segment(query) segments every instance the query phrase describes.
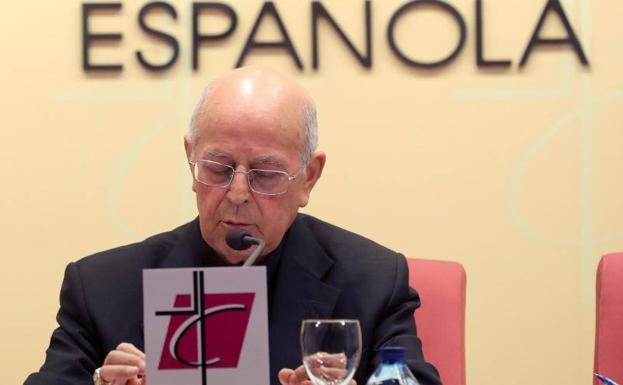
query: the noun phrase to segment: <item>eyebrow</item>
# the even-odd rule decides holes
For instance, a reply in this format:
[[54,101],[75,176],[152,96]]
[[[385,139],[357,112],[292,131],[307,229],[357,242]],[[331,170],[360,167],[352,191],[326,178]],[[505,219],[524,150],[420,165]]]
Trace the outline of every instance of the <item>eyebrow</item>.
[[[285,167],[285,163],[282,159],[269,155],[263,155],[265,156],[260,156],[254,159],[250,162],[250,166],[255,167],[254,165],[273,165],[278,166]],[[204,158],[207,156],[218,158],[223,158],[229,161],[233,162],[234,160],[233,156],[227,153],[220,152],[220,151],[209,150],[204,152]]]
[[284,162],[281,160],[272,156],[262,156],[257,158],[252,161],[252,164],[266,164],[284,166]]
[[233,158],[230,154],[224,153],[217,151],[213,151],[209,150],[204,153],[203,157],[209,156],[213,157],[222,158],[226,158],[230,160],[233,160]]

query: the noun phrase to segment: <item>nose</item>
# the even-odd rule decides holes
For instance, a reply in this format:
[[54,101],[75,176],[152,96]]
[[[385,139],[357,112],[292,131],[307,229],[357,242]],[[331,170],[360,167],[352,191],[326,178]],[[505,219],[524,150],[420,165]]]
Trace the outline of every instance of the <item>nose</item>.
[[228,190],[227,195],[228,198],[233,204],[238,205],[245,203],[249,198],[251,192],[248,184],[247,177],[247,173],[240,171],[236,171],[233,176],[233,178]]

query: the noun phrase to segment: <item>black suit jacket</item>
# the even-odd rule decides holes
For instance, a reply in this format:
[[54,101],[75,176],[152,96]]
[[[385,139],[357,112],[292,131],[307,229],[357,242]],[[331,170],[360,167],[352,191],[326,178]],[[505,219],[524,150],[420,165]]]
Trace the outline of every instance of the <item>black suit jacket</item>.
[[[330,318],[359,319],[362,328],[363,348],[360,366],[354,377],[358,384],[363,385],[379,361],[379,357],[374,351],[383,346],[403,346],[407,348],[407,363],[422,385],[440,384],[436,369],[423,360],[420,341],[416,335],[413,311],[420,305],[417,293],[408,287],[408,269],[403,256],[362,237],[307,215],[299,214],[286,234],[277,272],[272,280],[269,301],[269,339],[271,384],[278,384],[277,372],[284,367],[295,368],[301,364],[299,337],[301,320],[311,318]],[[223,263],[214,258],[205,258],[210,250],[202,239],[197,219],[170,232],[157,235],[140,242],[89,256],[67,266],[60,296],[60,309],[57,316],[59,326],[53,333],[44,364],[38,373],[32,373],[24,385],[90,385],[94,369],[101,366],[106,354],[122,342],[130,342],[143,350],[142,299],[142,269],[149,268],[214,266]]]

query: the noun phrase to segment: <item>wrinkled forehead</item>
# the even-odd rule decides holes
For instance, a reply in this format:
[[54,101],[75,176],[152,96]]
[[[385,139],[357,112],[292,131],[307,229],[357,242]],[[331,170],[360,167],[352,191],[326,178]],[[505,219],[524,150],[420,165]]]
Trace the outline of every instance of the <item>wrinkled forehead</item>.
[[242,89],[229,89],[222,87],[214,88],[205,101],[198,120],[198,138],[206,139],[217,136],[228,135],[242,139],[246,136],[257,138],[285,141],[301,149],[305,138],[304,109],[304,101],[297,95],[286,90],[271,88],[250,90],[251,86],[243,84]]

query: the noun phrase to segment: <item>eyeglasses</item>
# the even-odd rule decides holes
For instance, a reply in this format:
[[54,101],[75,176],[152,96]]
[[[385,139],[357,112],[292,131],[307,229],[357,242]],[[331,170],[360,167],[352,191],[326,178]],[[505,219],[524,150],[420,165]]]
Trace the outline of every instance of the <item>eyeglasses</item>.
[[279,195],[287,192],[289,182],[297,178],[303,168],[299,169],[293,176],[284,171],[276,170],[252,169],[245,171],[236,171],[232,166],[209,160],[197,160],[195,161],[189,161],[194,179],[199,182],[208,186],[217,187],[229,187],[231,184],[236,173],[241,173],[246,175],[248,184],[251,190],[256,193],[266,195]]

